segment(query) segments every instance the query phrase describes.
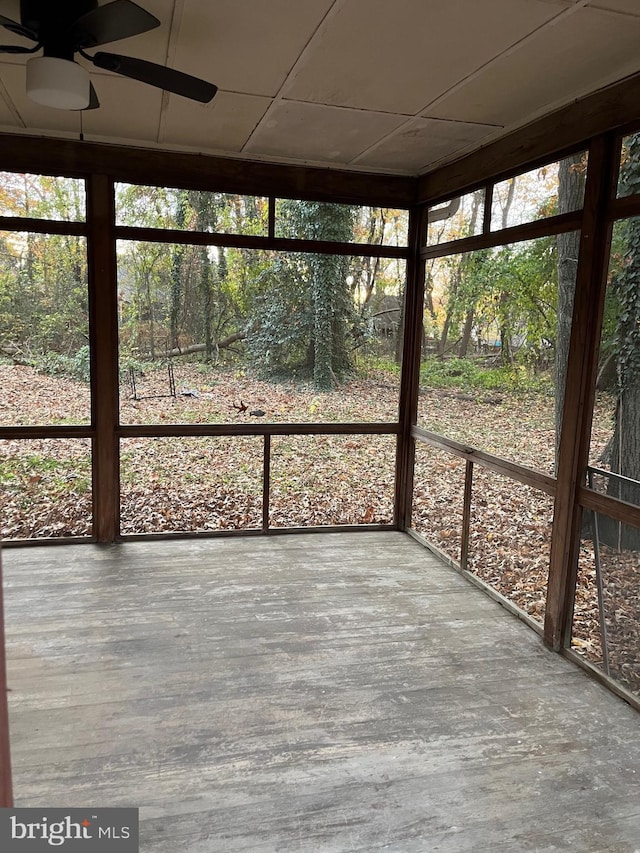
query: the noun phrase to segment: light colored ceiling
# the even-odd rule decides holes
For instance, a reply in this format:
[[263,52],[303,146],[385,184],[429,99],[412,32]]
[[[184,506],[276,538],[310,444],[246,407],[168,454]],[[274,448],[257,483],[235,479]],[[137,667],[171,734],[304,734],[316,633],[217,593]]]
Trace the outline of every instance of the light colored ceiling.
[[[37,106],[25,96],[25,56],[0,55],[0,131],[77,138],[81,131],[87,140],[407,175],[422,174],[563,105],[640,70],[640,0],[321,0],[138,0],[163,23],[157,30],[101,48],[167,65],[214,82],[220,90],[210,105],[203,105],[87,65],[102,106],[81,114]],[[0,13],[19,20],[19,0],[0,0]],[[26,43],[2,29],[3,44]]]

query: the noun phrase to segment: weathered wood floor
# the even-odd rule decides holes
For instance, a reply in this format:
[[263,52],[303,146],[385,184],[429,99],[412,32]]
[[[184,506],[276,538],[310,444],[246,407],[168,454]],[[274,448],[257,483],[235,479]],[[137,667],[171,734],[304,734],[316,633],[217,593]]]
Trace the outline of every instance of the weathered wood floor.
[[565,660],[545,650],[537,635],[409,538],[397,533],[311,535],[4,550],[16,804],[22,806],[140,806],[142,852],[159,853],[386,851],[420,853],[439,851],[576,851],[630,853],[640,850],[640,733],[638,714]]

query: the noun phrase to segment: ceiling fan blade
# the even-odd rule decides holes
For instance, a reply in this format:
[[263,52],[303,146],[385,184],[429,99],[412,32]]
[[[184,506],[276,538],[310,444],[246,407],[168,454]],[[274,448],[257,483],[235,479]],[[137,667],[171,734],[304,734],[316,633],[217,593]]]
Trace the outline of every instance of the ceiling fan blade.
[[81,108],[78,110],[72,110],[78,112],[97,109],[101,106],[98,99],[97,94],[92,83],[90,83],[90,100],[88,106]]
[[89,105],[84,110],[92,110],[100,108],[100,103],[95,90],[93,84],[90,84],[90,101]]
[[0,15],[0,25],[4,27],[8,30],[18,35],[34,41],[38,41],[38,35],[33,31],[27,27],[6,17],[7,16]]
[[79,48],[86,48],[124,39],[146,32],[160,25],[160,21],[135,3],[128,0],[115,0],[98,7],[77,19],[72,26],[72,32],[75,45]]
[[32,48],[25,47],[13,45],[0,45],[0,53],[15,54],[30,54],[34,53],[40,49],[40,45],[37,45]]
[[213,84],[187,74],[160,65],[136,58],[98,51],[94,56],[87,56],[96,66],[188,98],[204,103],[211,101],[217,91],[217,87]]

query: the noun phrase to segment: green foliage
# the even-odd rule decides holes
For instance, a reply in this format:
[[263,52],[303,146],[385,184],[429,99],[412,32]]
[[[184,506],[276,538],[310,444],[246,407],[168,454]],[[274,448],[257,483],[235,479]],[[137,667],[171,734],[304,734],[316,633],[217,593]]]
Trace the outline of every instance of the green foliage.
[[51,351],[35,355],[30,360],[31,365],[41,373],[54,376],[61,376],[89,384],[90,378],[90,346],[84,345],[73,356],[69,356]]
[[[356,311],[347,280],[349,272],[348,259],[341,256],[294,253],[276,255],[261,277],[261,286],[251,316],[248,342],[251,359],[258,372],[267,376],[309,374],[318,390],[331,390],[336,381],[353,369],[351,351],[361,321]],[[349,206],[302,202],[283,201],[279,209],[286,227],[293,233],[303,233],[311,239],[348,241],[353,237],[353,210]]]
[[357,374],[364,377],[370,377],[377,373],[381,372],[395,376],[399,375],[401,370],[401,363],[396,361],[388,356],[381,356],[370,353],[366,353],[358,358],[357,367]]
[[[633,217],[626,222],[623,230],[619,232],[619,238],[624,240],[622,253],[617,259],[617,267],[611,276],[612,292],[615,300],[616,316],[615,349],[617,353],[618,381],[621,389],[630,389],[640,385],[640,217]],[[627,194],[640,192],[640,133],[628,139],[628,157],[621,171],[620,183],[623,194]]]
[[437,388],[454,388],[466,391],[479,390],[508,392],[542,390],[550,386],[549,379],[533,375],[523,364],[494,367],[486,367],[471,359],[452,358],[444,360],[431,357],[422,363],[420,373],[420,383],[426,387]]

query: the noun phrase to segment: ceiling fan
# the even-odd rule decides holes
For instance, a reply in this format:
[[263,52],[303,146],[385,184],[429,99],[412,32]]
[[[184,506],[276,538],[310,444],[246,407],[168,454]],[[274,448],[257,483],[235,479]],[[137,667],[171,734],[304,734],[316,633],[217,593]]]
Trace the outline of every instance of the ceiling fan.
[[20,0],[20,23],[0,14],[0,25],[13,33],[35,42],[35,46],[0,45],[0,53],[21,54],[34,54],[42,49],[44,55],[27,60],[27,93],[32,100],[44,105],[69,110],[96,109],[100,104],[86,70],[73,59],[76,52],[97,67],[203,103],[210,102],[218,88],[206,81],[161,65],[132,57],[100,51],[89,55],[85,50],[147,32],[160,25],[160,21],[131,0],[112,0],[99,7],[98,0],[67,0],[57,3],[47,0]]

